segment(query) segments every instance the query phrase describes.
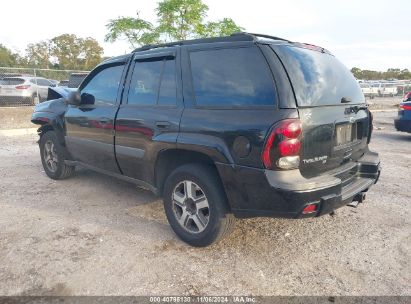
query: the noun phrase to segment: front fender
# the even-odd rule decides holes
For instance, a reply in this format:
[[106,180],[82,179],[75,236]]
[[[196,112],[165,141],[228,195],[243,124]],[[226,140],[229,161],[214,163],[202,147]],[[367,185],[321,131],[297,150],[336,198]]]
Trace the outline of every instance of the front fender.
[[56,134],[59,141],[65,147],[65,141],[64,136],[65,132],[63,116],[61,115],[55,115],[55,113],[45,112],[36,112],[32,114],[31,123],[41,125],[38,129],[38,133],[40,136],[44,133],[52,129]]

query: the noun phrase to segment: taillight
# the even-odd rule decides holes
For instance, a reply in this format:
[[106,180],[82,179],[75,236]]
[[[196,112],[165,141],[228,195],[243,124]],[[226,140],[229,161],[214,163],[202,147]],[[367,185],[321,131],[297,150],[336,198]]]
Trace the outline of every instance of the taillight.
[[19,85],[14,88],[16,89],[23,90],[31,88],[30,87],[30,85]]
[[318,205],[315,202],[314,204],[310,204],[305,207],[302,212],[304,214],[308,214],[316,212],[317,210]]
[[301,146],[302,128],[300,119],[286,119],[273,126],[267,138],[262,154],[262,160],[266,169],[293,169],[298,168],[300,160],[299,153],[300,155]]
[[400,106],[399,104],[400,109],[405,110],[411,110],[411,105],[400,104]]

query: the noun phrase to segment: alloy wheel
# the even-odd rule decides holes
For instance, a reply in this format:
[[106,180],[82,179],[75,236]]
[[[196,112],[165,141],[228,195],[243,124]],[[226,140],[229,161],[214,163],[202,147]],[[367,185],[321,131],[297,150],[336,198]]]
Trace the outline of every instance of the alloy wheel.
[[210,213],[208,200],[203,190],[195,183],[188,180],[184,180],[175,187],[172,196],[173,208],[173,213],[181,227],[191,233],[200,233],[208,226]]
[[43,152],[44,156],[44,160],[47,167],[52,173],[56,172],[58,165],[58,158],[57,153],[55,149],[55,146],[52,140],[47,140],[44,146],[44,150]]

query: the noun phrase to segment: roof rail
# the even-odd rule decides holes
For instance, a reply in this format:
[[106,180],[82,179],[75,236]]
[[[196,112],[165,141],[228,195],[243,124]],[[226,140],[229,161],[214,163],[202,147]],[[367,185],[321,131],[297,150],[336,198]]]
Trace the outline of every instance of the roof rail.
[[222,42],[246,41],[256,41],[258,37],[284,41],[291,43],[293,43],[286,39],[278,37],[262,34],[251,33],[245,32],[236,32],[229,36],[208,38],[204,38],[178,41],[174,42],[157,44],[149,44],[135,49],[132,53],[144,51],[152,49],[167,47],[179,46],[184,45],[189,45],[205,43]]
[[221,37],[205,38],[178,41],[174,42],[157,44],[152,45],[148,44],[134,50],[133,53],[135,52],[139,52],[157,48],[168,47],[178,46],[185,45],[189,45],[205,43],[222,42],[248,41],[252,41],[254,40],[252,36],[247,34],[243,33],[239,34],[228,36]]
[[276,40],[286,41],[287,42],[292,43],[292,41],[282,38],[274,36],[263,34],[254,33],[242,32],[236,32],[231,35],[232,36],[243,35],[247,35],[253,37],[258,37],[271,39]]

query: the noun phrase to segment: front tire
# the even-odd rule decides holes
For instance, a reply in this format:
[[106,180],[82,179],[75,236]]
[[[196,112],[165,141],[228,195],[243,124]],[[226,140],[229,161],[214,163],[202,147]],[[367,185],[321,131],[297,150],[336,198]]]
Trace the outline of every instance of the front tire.
[[67,178],[73,174],[76,167],[65,164],[65,158],[64,147],[60,143],[55,132],[53,131],[49,131],[42,135],[39,142],[41,159],[43,167],[45,172],[50,178],[58,180]]
[[165,213],[170,224],[175,233],[184,241],[192,246],[201,247],[207,246],[218,241],[230,232],[234,225],[235,219],[229,211],[227,199],[219,178],[215,169],[209,165],[193,164],[188,164],[179,167],[170,174],[165,183],[163,194]]

